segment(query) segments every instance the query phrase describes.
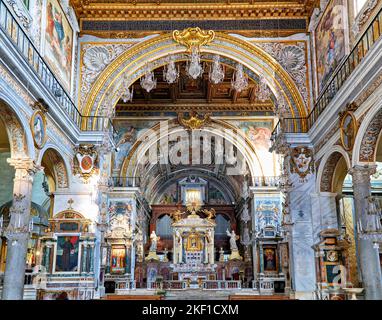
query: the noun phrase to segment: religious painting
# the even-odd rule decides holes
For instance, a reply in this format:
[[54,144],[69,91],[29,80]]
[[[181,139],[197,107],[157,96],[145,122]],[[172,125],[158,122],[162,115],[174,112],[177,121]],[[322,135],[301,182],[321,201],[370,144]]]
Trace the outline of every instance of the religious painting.
[[258,161],[258,165],[259,171],[255,173],[258,176],[276,176],[276,160],[273,154],[269,150],[271,146],[271,137],[274,126],[274,119],[260,118],[251,118],[239,121],[235,120],[229,120],[229,122],[239,129],[240,134],[244,136],[249,143],[253,148],[255,152],[255,157]]
[[203,245],[200,234],[195,232],[193,232],[187,237],[187,241],[186,250],[189,251],[199,251],[203,250]]
[[130,120],[128,121],[122,120],[114,122],[114,126],[119,135],[115,139],[116,143],[116,147],[119,151],[114,154],[113,164],[114,168],[121,168],[124,160],[129,154],[134,144],[138,141],[140,137],[145,138],[145,133],[149,132],[147,128],[153,127],[159,121],[135,120]]
[[111,257],[111,264],[110,269],[111,273],[125,273],[126,259],[126,249],[122,246],[116,246],[112,248]]
[[72,57],[73,47],[73,31],[62,9],[58,0],[47,0],[46,7],[46,23],[45,32],[44,53],[44,57],[55,74],[62,82],[69,91],[71,82]]
[[270,271],[277,271],[276,258],[276,249],[273,247],[267,247],[263,249],[263,260],[264,270],[265,272]]
[[350,151],[353,148],[358,127],[356,118],[355,117],[353,113],[353,112],[348,111],[343,115],[342,116],[340,120],[340,131],[341,143],[343,147],[346,151]]
[[177,184],[175,183],[166,188],[159,202],[161,204],[173,204],[177,203]]
[[328,5],[322,16],[320,21],[315,31],[316,64],[317,76],[318,91],[321,92],[327,82],[346,54],[348,44],[346,30],[346,9],[344,0],[332,0]]
[[211,186],[208,191],[209,197],[209,204],[227,204],[227,202],[222,192],[216,188],[212,186]]
[[56,264],[55,269],[56,272],[78,272],[79,248],[79,236],[67,236],[58,236],[57,239]]
[[45,116],[43,112],[39,110],[38,110],[33,113],[33,114],[30,121],[30,125],[34,142],[35,147],[39,149],[42,149],[45,144],[46,140],[46,120]]

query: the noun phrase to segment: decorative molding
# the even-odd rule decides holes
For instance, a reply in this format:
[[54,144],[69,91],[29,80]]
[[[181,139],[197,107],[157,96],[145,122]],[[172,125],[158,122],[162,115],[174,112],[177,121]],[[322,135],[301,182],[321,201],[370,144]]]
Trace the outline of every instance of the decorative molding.
[[277,42],[253,42],[254,45],[258,46],[277,60],[280,64],[288,73],[294,81],[302,96],[306,108],[309,109],[310,102],[309,91],[309,75],[307,67],[307,59],[306,61],[307,52],[306,41],[284,42]]
[[354,37],[356,37],[357,36],[368,21],[378,4],[380,2],[377,0],[369,0],[356,17],[354,22],[352,26],[352,32]]
[[198,27],[194,28],[187,28],[182,31],[174,30],[172,34],[174,41],[181,45],[185,46],[187,48],[187,52],[191,52],[195,47],[199,52],[201,46],[207,45],[214,40],[215,36],[215,32],[212,30],[206,31],[202,30]]
[[362,139],[359,156],[359,161],[370,162],[375,160],[376,152],[376,148],[379,137],[382,130],[382,108],[374,117],[370,123]]
[[81,43],[80,64],[80,90],[79,105],[82,106],[86,100],[90,91],[92,85],[105,68],[119,56],[135,44],[137,42],[131,42],[129,43]]

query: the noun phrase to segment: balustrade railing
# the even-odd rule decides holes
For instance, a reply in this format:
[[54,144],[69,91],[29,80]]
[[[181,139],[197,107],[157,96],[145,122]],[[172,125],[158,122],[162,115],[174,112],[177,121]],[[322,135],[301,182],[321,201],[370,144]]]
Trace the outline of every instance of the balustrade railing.
[[110,184],[114,187],[139,187],[140,185],[140,177],[111,177],[110,182]]
[[317,98],[313,109],[306,118],[282,118],[277,124],[272,134],[274,139],[281,131],[284,133],[307,133],[342,87],[345,82],[371,49],[376,42],[380,40],[382,33],[382,7],[372,20],[368,27],[356,43],[351,51],[337,68],[335,72],[326,84]]
[[257,176],[253,177],[253,185],[256,187],[277,187],[279,184],[279,177],[277,176]]
[[3,0],[0,0],[0,28],[12,43],[29,66],[38,77],[46,89],[52,94],[56,101],[78,128],[84,131],[100,131],[109,130],[114,133],[115,129],[112,124],[109,118],[89,116],[82,116],[67,91],[56,78],[53,72],[38,51],[32,41],[20,25],[17,19],[9,9]]

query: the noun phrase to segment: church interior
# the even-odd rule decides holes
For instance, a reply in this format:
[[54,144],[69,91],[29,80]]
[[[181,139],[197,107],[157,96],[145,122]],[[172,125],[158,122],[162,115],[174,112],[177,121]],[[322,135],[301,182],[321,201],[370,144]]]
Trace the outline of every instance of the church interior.
[[127,0],[0,0],[0,300],[103,300],[143,299],[300,300],[382,300],[382,0]]

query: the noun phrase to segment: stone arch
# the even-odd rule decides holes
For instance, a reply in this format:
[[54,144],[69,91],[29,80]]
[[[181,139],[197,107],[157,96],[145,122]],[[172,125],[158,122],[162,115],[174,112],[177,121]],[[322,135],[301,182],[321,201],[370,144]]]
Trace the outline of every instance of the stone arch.
[[32,135],[31,133],[28,119],[19,111],[15,110],[21,106],[14,106],[8,102],[9,99],[0,92],[0,121],[3,121],[8,135],[10,145],[11,153],[11,158],[27,158],[34,159],[35,152]]
[[334,178],[339,162],[343,158],[345,162],[348,170],[351,166],[351,162],[349,156],[343,148],[337,145],[332,147],[326,154],[323,158],[320,164],[317,175],[317,190],[320,192],[334,192],[333,188]]
[[353,155],[352,162],[353,166],[358,164],[367,163],[376,163],[376,154],[378,143],[381,138],[382,126],[382,102],[378,101],[375,105],[368,110],[358,130],[353,150]]
[[[165,63],[164,59],[169,55],[176,55],[177,60],[185,59],[186,47],[180,45],[173,40],[171,34],[165,34],[145,41],[130,48],[111,63],[99,76],[89,91],[90,93],[81,109],[84,115],[108,115],[114,107],[122,93],[120,89],[122,78],[126,76],[128,83],[131,84],[142,76],[144,71],[143,68],[147,62],[151,63],[153,69],[157,68]],[[302,97],[297,87],[290,76],[275,59],[260,48],[242,39],[222,33],[216,32],[214,40],[208,45],[201,47],[202,54],[218,54],[223,57],[232,61],[242,63],[250,78],[257,79],[259,74],[264,70],[265,72],[264,76],[275,97],[282,93],[287,103],[292,117],[305,117],[307,113]]]
[[69,167],[64,157],[56,146],[52,144],[46,144],[39,154],[38,164],[41,164],[45,156],[47,157],[55,177],[56,187],[60,189],[65,188],[69,188],[70,183],[69,172],[70,172]]

